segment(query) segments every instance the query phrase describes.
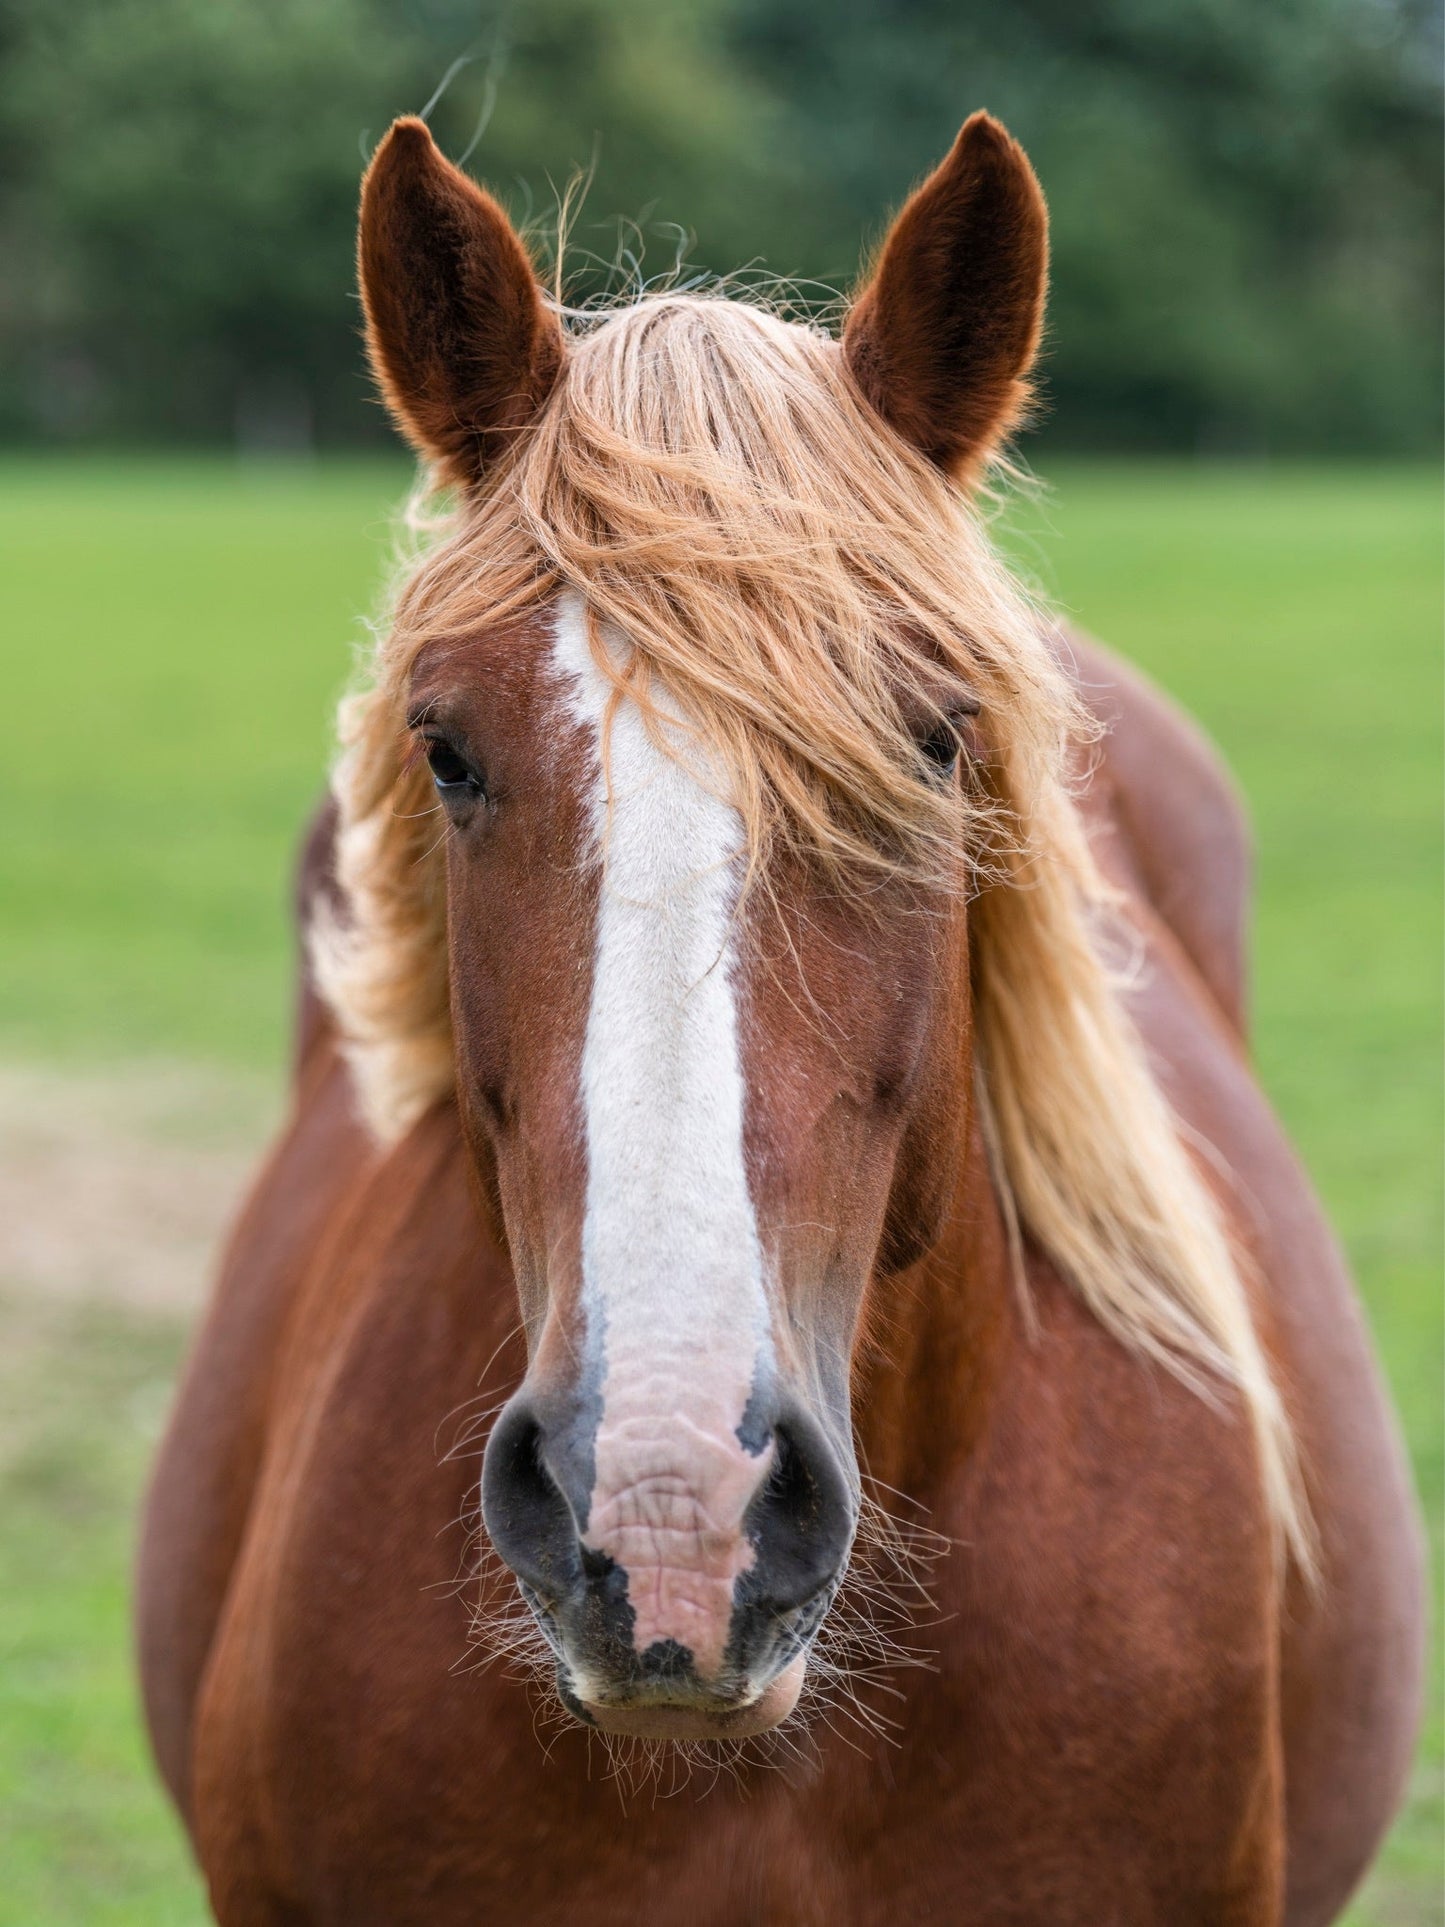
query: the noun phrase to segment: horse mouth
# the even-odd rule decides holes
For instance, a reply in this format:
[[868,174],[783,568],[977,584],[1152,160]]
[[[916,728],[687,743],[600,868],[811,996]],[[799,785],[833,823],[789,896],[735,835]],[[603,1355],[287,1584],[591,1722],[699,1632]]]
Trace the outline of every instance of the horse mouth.
[[746,1739],[766,1732],[787,1719],[797,1705],[806,1668],[806,1655],[801,1653],[754,1696],[743,1701],[723,1701],[700,1694],[672,1696],[655,1693],[593,1700],[581,1698],[559,1666],[558,1691],[566,1707],[585,1725],[614,1737],[683,1742]]

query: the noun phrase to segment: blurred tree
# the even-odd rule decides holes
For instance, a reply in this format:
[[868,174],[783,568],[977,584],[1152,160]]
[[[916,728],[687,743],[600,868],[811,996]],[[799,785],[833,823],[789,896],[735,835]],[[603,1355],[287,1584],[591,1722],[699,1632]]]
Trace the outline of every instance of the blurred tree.
[[1000,113],[1031,149],[1054,208],[1055,280],[1049,368],[1051,437],[1097,447],[1420,450],[1439,440],[1440,122],[1437,14],[1419,0],[976,0],[637,0],[520,0],[502,12],[460,0],[0,0],[0,438],[217,441],[284,448],[381,434],[360,365],[351,260],[355,189],[366,151],[395,113],[420,109],[463,54],[430,118],[447,152],[473,150],[472,168],[545,228],[558,185],[595,162],[595,178],[569,250],[573,292],[586,295],[646,243],[646,273],[685,253],[712,270],[752,262],[846,287],[866,237],[977,104]]
[[385,114],[375,84],[388,50],[369,11],[338,0],[83,0],[59,9],[38,0],[6,0],[6,57],[0,70],[0,139],[23,164],[5,168],[0,322],[6,344],[3,428],[75,435],[222,436],[270,413],[282,435],[305,439],[308,413],[324,431],[349,425],[359,401],[354,352],[347,342],[352,218],[363,107]]
[[736,29],[742,62],[789,101],[789,158],[830,183],[829,246],[842,257],[849,234],[940,153],[964,107],[989,105],[1029,148],[1051,202],[1054,257],[1048,378],[1054,435],[1091,446],[1428,449],[1440,438],[1441,131],[1439,9],[1429,0],[998,0],[963,8],[954,0],[844,0],[783,10],[766,0],[742,0]]
[[[740,171],[734,151],[748,111],[720,82],[704,9],[685,0],[544,0],[528,10],[525,33],[480,27],[476,7],[443,0],[387,5],[377,0],[153,0],[0,0],[0,437],[222,438],[282,446],[380,431],[358,353],[352,258],[357,183],[371,146],[395,114],[423,108],[459,49],[474,53],[432,118],[448,151],[463,149],[476,131],[480,96],[500,103],[483,151],[485,170],[521,212],[552,205],[547,174],[561,184],[590,157],[599,129],[609,133],[594,205],[644,211],[662,181],[685,208],[688,182]],[[578,244],[617,248],[617,223],[608,234],[581,229]],[[744,191],[760,199],[767,183],[757,178]]]

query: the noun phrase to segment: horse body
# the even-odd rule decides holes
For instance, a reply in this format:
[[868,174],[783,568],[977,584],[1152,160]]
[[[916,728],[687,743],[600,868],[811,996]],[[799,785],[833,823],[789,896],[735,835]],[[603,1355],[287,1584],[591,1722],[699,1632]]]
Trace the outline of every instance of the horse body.
[[[226,1922],[548,1919],[746,1921],[1326,1921],[1355,1882],[1397,1797],[1418,1695],[1417,1549],[1398,1448],[1343,1269],[1305,1184],[1243,1065],[1237,1033],[1204,975],[1237,1001],[1240,956],[1206,934],[1239,919],[1240,845],[1232,803],[1217,779],[1209,809],[1188,811],[1198,923],[1183,939],[1151,910],[1145,1020],[1177,1067],[1191,1119],[1251,1182],[1262,1214],[1252,1221],[1315,1475],[1311,1490],[1328,1552],[1328,1608],[1277,1607],[1249,1461],[1236,1428],[1165,1374],[1144,1374],[1037,1259],[1030,1280],[1040,1331],[1024,1329],[982,1144],[973,1138],[956,1236],[888,1288],[904,1306],[861,1365],[854,1406],[865,1462],[955,1546],[933,1571],[918,1649],[936,1657],[856,1690],[897,1726],[879,1734],[838,1707],[800,1765],[684,1785],[672,1799],[623,1801],[598,1742],[575,1728],[549,1735],[530,1690],[502,1665],[476,1669],[456,1576],[474,1500],[476,1457],[438,1458],[447,1416],[510,1390],[523,1371],[513,1278],[474,1201],[455,1111],[443,1106],[383,1158],[360,1129],[333,1033],[306,990],[294,1116],[239,1226],[156,1479],[144,1567],[146,1681],[159,1753]],[[1141,729],[1153,787],[1130,790],[1129,819],[1168,828],[1176,790],[1198,801],[1199,750],[1158,705],[1127,683],[1133,709],[1110,741]],[[1114,755],[1096,770],[1101,829],[1121,871],[1169,865],[1170,848],[1143,849],[1123,824]],[[307,862],[307,891],[325,888],[326,820]],[[1103,659],[1081,652],[1097,696],[1108,697]]]
[[[1174,1113],[1200,1143],[1300,1450],[1319,1573],[1284,1564],[1246,1378],[1203,1388],[1119,1335],[1027,1222],[1021,1244],[974,1061],[994,1022],[963,897],[877,882],[866,913],[797,870],[769,903],[710,921],[737,850],[715,745],[693,790],[670,706],[614,735],[601,802],[587,800],[609,708],[566,598],[556,595],[412,652],[388,701],[405,699],[447,808],[445,1047],[406,1128],[380,1144],[361,1121],[355,1056],[313,981],[304,983],[293,1115],[237,1230],[156,1471],[141,1567],[141,1658],[153,1741],[226,1927],[255,1922],[838,1922],[1325,1923],[1341,1908],[1394,1811],[1413,1739],[1420,1666],[1420,1551],[1403,1460],[1341,1259],[1243,1056],[1245,852],[1237,809],[1208,749],[1152,692],[1082,640],[1055,646],[1107,733],[1078,789],[1082,823],[1140,949],[1128,1010]],[[374,352],[400,416],[459,481],[542,406],[563,351],[528,302],[525,261],[497,214],[411,134],[385,151],[362,243]],[[886,421],[957,473],[1013,410],[1037,334],[1043,233],[1017,153],[971,122],[942,181],[942,215],[968,223],[1002,180],[977,236],[1014,250],[988,301],[1024,298],[950,425],[939,390],[898,400],[919,359],[888,273],[940,210],[922,189],[858,314],[852,375]],[[399,233],[457,234],[512,291],[505,326],[442,276],[419,319],[385,275]],[[489,1538],[516,1574],[562,1703],[488,1649],[514,1581],[480,1552]],[[302,865],[302,922],[347,914],[343,821],[324,812]],[[942,755],[930,711],[899,751],[929,809],[955,783],[970,714],[954,704]],[[454,299],[502,362],[465,359],[466,392],[437,386],[453,348],[434,310]],[[899,1543],[854,1530],[865,1489],[904,1511]],[[412,764],[387,775],[377,835],[404,835]],[[909,1595],[910,1519],[929,1593]],[[584,856],[613,834],[609,887]],[[691,1763],[669,1736],[722,1743]],[[627,971],[648,957],[655,1012]],[[418,885],[409,845],[395,897]]]

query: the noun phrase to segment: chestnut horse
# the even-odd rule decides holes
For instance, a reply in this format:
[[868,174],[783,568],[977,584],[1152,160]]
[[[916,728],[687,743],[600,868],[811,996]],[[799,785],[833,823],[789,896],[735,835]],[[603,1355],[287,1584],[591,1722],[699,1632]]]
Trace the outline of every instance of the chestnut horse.
[[976,486],[1025,407],[1047,276],[1044,202],[1022,151],[982,114],[902,211],[838,339],[720,294],[654,294],[604,314],[571,314],[544,292],[504,213],[406,120],[381,144],[363,187],[360,262],[371,355],[384,398],[452,501],[400,592],[368,686],[343,709],[344,757],[303,861],[300,914],[309,939],[292,1114],[235,1235],[154,1476],[140,1574],[140,1652],[153,1744],[224,1923],[405,1923],[1322,1923],[1343,1907],[1399,1801],[1416,1727],[1422,1568],[1409,1478],[1340,1255],[1249,1070],[1244,1045],[1245,843],[1229,786],[1195,732],[1131,674],[1033,609],[988,545]]

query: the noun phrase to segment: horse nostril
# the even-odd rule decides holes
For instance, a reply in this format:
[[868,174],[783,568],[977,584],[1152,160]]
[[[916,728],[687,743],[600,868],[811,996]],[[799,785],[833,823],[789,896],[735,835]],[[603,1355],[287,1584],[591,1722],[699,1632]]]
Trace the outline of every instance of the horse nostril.
[[482,1506],[485,1527],[502,1559],[532,1591],[550,1601],[563,1599],[575,1589],[582,1575],[579,1541],[573,1509],[544,1461],[544,1430],[531,1405],[519,1395],[510,1402],[495,1424],[483,1459]]
[[855,1527],[855,1506],[838,1457],[818,1423],[799,1407],[782,1412],[773,1427],[774,1461],[770,1476],[749,1511],[748,1528],[756,1550],[755,1564],[741,1582],[754,1603],[776,1612],[789,1612],[807,1603],[835,1580],[847,1556]]

